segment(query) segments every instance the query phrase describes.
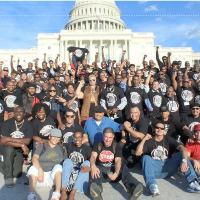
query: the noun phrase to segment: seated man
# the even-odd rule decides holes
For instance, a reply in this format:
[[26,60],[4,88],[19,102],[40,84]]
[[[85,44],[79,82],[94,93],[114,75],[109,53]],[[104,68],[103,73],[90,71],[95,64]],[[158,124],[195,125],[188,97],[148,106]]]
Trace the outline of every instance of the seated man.
[[68,158],[64,161],[63,165],[62,182],[62,189],[61,200],[66,200],[67,198],[67,191],[69,194],[70,192],[69,197],[70,200],[74,200],[75,195],[76,191],[77,190],[82,193],[86,193],[88,189],[89,179],[90,164],[89,159],[90,159],[91,151],[90,147],[85,144],[82,144],[83,140],[83,133],[78,131],[76,131],[73,136],[74,138],[74,142],[72,143],[65,144],[66,152]]
[[55,191],[52,195],[51,200],[59,200],[60,196],[61,182],[61,177],[62,167],[60,164],[63,160],[63,151],[59,144],[62,134],[60,130],[55,128],[50,130],[49,138],[47,142],[43,144],[37,144],[36,149],[33,155],[32,160],[32,164],[33,164],[29,169],[27,173],[27,174],[29,178],[29,186],[30,192],[28,195],[27,200],[36,200],[37,198],[35,191],[35,189],[36,185],[41,186],[47,186],[51,187],[55,184]]
[[103,189],[102,188],[102,183],[103,181],[107,181],[114,182],[119,181],[121,174],[122,176],[122,181],[130,195],[130,199],[137,199],[143,192],[143,188],[142,184],[135,180],[128,171],[128,168],[122,167],[122,151],[120,145],[117,144],[114,140],[115,133],[114,133],[113,129],[109,128],[105,128],[103,132],[103,142],[98,143],[94,146],[90,160],[91,166],[91,178],[90,193],[93,200],[102,200],[101,194]]
[[193,137],[192,141],[188,141],[186,144],[186,148],[188,152],[190,159],[191,160],[196,173],[198,176],[198,181],[200,184],[200,124],[196,124],[194,127],[194,130]]
[[[155,125],[155,135],[152,139],[152,136],[148,134],[144,137],[138,146],[136,150],[136,155],[141,156],[139,155],[145,154],[142,158],[142,166],[145,182],[150,191],[153,196],[161,194],[160,193],[156,182],[156,178],[164,178],[169,177],[177,172],[179,168],[183,172],[186,177],[189,184],[188,191],[192,192],[196,192],[200,191],[200,186],[197,181],[196,182],[197,177],[193,168],[189,160],[188,161],[187,153],[183,145],[179,143],[174,139],[170,137],[165,136],[165,125],[161,122],[157,122]],[[168,153],[174,150],[178,150],[181,151],[172,155]]]
[[24,119],[24,110],[23,108],[18,106],[19,107],[14,108],[14,118],[10,119],[2,123],[0,134],[1,132],[1,145],[3,145],[1,148],[1,152],[2,156],[1,156],[4,162],[2,167],[3,169],[4,177],[6,186],[11,187],[15,186],[14,185],[15,179],[21,176],[22,172],[22,168],[24,157],[23,159],[23,154],[27,156],[29,151],[28,146],[31,141],[33,135],[32,128],[28,121]]
[[93,145],[96,143],[97,143],[102,141],[103,134],[103,130],[108,127],[112,128],[114,131],[115,132],[120,132],[120,124],[119,124],[115,122],[109,118],[104,116],[105,112],[104,108],[101,106],[97,106],[95,107],[94,108],[94,117],[87,120],[86,121],[84,128],[84,132],[87,133],[89,140],[90,144]]

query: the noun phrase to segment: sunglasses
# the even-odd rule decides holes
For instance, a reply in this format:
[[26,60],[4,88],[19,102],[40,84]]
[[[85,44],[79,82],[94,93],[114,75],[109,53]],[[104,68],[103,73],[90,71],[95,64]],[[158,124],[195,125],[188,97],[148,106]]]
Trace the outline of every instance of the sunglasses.
[[159,127],[155,127],[155,129],[165,130],[164,129],[166,128]]
[[66,118],[74,118],[74,115],[66,115]]
[[193,108],[191,109],[193,110],[199,110],[200,108],[195,107]]
[[2,70],[7,72],[9,71],[7,70]]
[[95,79],[91,79],[88,81],[95,81]]
[[56,92],[56,90],[49,90],[49,92]]

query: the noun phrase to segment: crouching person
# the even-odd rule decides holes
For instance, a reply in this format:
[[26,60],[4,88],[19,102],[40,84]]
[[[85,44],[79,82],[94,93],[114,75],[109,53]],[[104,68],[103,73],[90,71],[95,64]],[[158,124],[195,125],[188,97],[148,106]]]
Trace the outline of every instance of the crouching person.
[[78,131],[74,133],[74,141],[75,142],[66,144],[65,149],[66,147],[67,160],[66,158],[63,164],[62,183],[62,187],[61,200],[66,200],[69,196],[69,200],[74,200],[76,191],[78,191],[82,193],[86,193],[88,189],[89,183],[89,178],[90,164],[89,160],[91,155],[91,148],[85,144],[82,144],[83,138],[83,133]]
[[61,180],[62,166],[60,164],[63,160],[63,150],[60,145],[59,145],[62,134],[60,130],[55,128],[50,130],[49,138],[47,142],[43,144],[37,144],[34,154],[33,153],[32,164],[33,164],[28,171],[27,174],[29,178],[29,186],[30,192],[28,195],[27,200],[36,200],[37,198],[35,191],[36,186],[46,186],[51,187],[55,184],[55,190],[52,194],[51,200],[59,200],[60,198]]
[[102,183],[106,181],[111,182],[119,182],[119,181],[122,176],[122,181],[130,196],[131,200],[137,199],[143,192],[143,188],[142,184],[137,181],[125,170],[123,169],[128,169],[127,167],[123,167],[122,160],[122,150],[120,145],[115,142],[114,138],[115,134],[112,128],[105,128],[103,132],[103,142],[95,144],[92,153],[90,161],[91,165],[91,175],[90,194],[93,200],[103,200],[101,194],[103,190],[102,185]]

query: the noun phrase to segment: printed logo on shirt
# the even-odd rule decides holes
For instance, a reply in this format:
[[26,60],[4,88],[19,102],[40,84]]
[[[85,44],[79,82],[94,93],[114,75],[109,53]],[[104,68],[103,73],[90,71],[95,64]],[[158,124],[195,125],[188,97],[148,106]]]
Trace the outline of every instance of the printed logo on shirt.
[[41,93],[42,89],[43,88],[39,85],[36,85],[36,92],[37,94]]
[[197,80],[200,75],[198,74],[200,73],[197,73],[193,75],[193,79],[196,80]]
[[131,92],[130,95],[130,99],[133,104],[137,104],[141,102],[141,96],[136,92]]
[[153,98],[153,103],[156,107],[160,107],[162,102],[162,97],[159,95],[155,95]]
[[152,158],[156,160],[164,160],[168,158],[168,152],[166,148],[162,146],[158,145],[156,149],[154,149],[151,153]]
[[70,108],[74,110],[76,113],[78,110],[78,103],[79,102],[75,101],[71,104]]
[[4,98],[5,104],[6,102],[7,107],[12,108],[15,106],[14,101],[15,103],[16,97],[17,96],[12,95],[8,95]]
[[74,166],[80,167],[78,166],[84,162],[84,158],[82,154],[79,152],[74,151],[74,152],[71,153],[69,157],[71,160]]
[[106,96],[106,101],[109,107],[110,107],[114,106],[117,100],[117,96],[116,95],[112,93],[108,93]]
[[23,133],[19,131],[15,131],[13,132],[9,135],[13,138],[19,138],[17,139],[21,138],[24,138],[24,133]]
[[51,111],[51,103],[46,101],[42,102],[47,105],[50,109]]
[[189,90],[184,90],[183,92],[182,90],[181,96],[184,101],[189,102],[193,99],[193,93]]
[[103,163],[107,163],[108,162],[112,163],[114,159],[114,155],[113,152],[112,152],[108,150],[105,150],[101,151],[101,152],[99,156],[99,160]]
[[40,135],[45,136],[49,136],[50,132],[50,130],[54,128],[52,125],[45,125],[40,131]]
[[72,143],[74,141],[73,137],[74,133],[72,132],[68,132],[64,134],[63,137],[63,143]]
[[170,112],[177,112],[179,108],[179,104],[175,101],[171,100],[173,101],[169,101],[167,104],[167,106]]
[[4,108],[2,104],[0,102],[0,115],[4,110]]
[[195,103],[196,103],[200,104],[200,95],[197,95],[195,98]]
[[194,130],[194,126],[198,124],[200,124],[199,122],[192,122],[189,126],[189,130],[192,131]]
[[166,93],[167,89],[167,85],[164,83],[160,83],[160,88],[162,93]]

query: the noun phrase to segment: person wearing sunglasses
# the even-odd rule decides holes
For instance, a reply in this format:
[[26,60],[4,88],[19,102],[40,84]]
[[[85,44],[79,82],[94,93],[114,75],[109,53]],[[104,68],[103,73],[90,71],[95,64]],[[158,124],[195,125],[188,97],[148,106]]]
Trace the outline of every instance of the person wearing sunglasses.
[[85,121],[86,120],[94,115],[94,107],[98,105],[99,103],[100,87],[97,85],[96,80],[96,76],[93,74],[92,73],[89,77],[89,84],[83,89],[83,103],[81,113],[81,121]]
[[153,136],[147,133],[138,146],[136,150],[136,155],[140,156],[143,155],[142,160],[142,166],[143,174],[146,185],[150,192],[154,196],[159,195],[160,193],[156,179],[159,178],[166,178],[171,176],[178,172],[179,170],[183,173],[187,180],[188,184],[187,191],[192,192],[200,192],[200,186],[197,181],[197,177],[192,165],[188,157],[187,151],[183,145],[179,143],[174,139],[165,135],[165,125],[161,122],[157,122],[154,127]]
[[[83,128],[77,123],[75,122],[76,114],[74,110],[72,109],[67,109],[65,114],[65,118],[64,122],[65,120],[64,129],[60,131],[62,131],[62,140],[63,144],[73,143],[74,141],[74,137],[73,137],[75,132],[83,132]],[[83,135],[83,140],[84,138],[84,133]]]

